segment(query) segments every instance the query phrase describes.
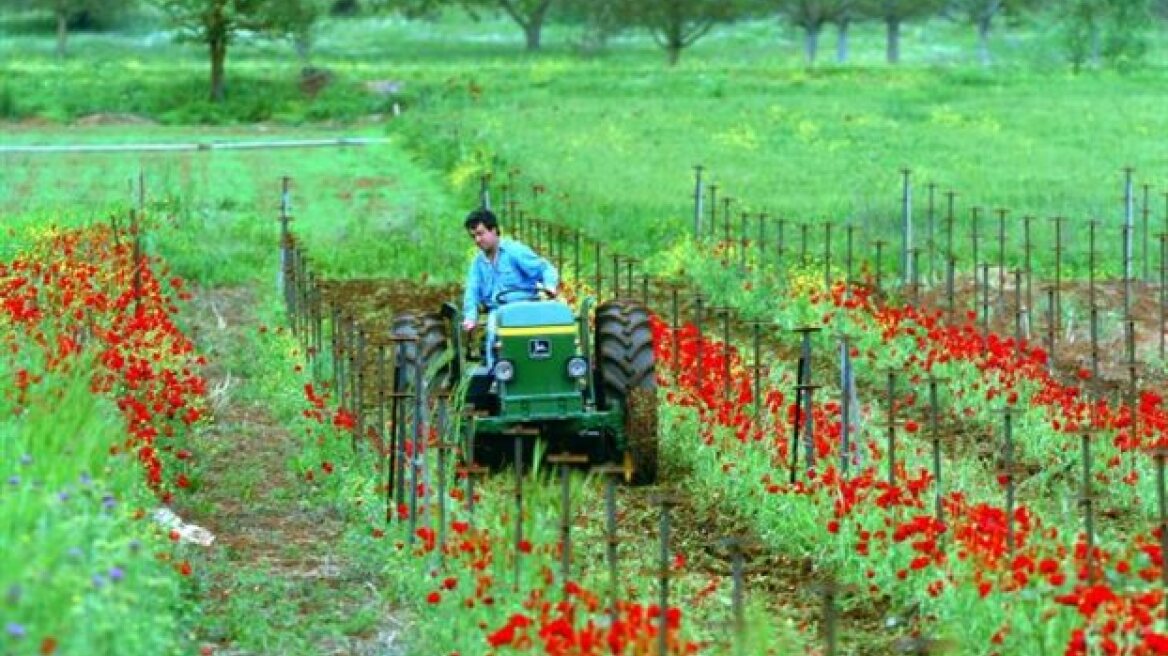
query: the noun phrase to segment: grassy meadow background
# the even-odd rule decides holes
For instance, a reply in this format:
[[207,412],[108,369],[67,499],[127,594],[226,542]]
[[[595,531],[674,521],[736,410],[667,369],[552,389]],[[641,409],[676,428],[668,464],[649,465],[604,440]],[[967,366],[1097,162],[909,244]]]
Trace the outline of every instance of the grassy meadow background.
[[[916,215],[923,218],[924,184],[958,192],[958,233],[966,236],[970,207],[985,207],[984,233],[997,228],[988,210],[1009,207],[1011,218],[1067,216],[1071,274],[1083,276],[1086,219],[1102,219],[1115,245],[1121,220],[1123,167],[1133,167],[1137,186],[1150,185],[1152,228],[1168,230],[1168,31],[1158,25],[1143,66],[1072,71],[1061,55],[1056,27],[1032,22],[995,26],[992,67],[978,65],[972,28],[938,20],[906,27],[900,66],[884,64],[883,31],[874,24],[854,27],[850,63],[835,66],[832,33],[825,33],[817,66],[803,64],[801,34],[770,20],[717,28],[670,68],[647,35],[616,36],[602,52],[584,52],[572,27],[548,26],[542,53],[524,53],[520,31],[498,16],[477,23],[453,12],[429,23],[382,17],[326,21],[318,30],[311,64],[333,71],[334,81],[314,98],[297,88],[302,63],[288,44],[244,37],[228,55],[228,101],[208,103],[205,50],[176,42],[159,25],[131,26],[111,33],[73,35],[68,58],[57,59],[52,37],[28,17],[0,21],[0,147],[44,144],[163,143],[357,136],[388,138],[388,144],[335,149],[103,154],[0,153],[0,262],[26,251],[46,226],[103,223],[133,206],[138,171],[145,172],[151,222],[146,246],[201,289],[254,289],[256,325],[281,325],[276,289],[280,177],[291,176],[293,226],[320,274],[338,277],[407,277],[459,282],[472,247],[461,234],[461,216],[475,203],[480,174],[517,169],[524,184],[541,183],[557,201],[538,204],[540,211],[642,257],[664,252],[663,268],[678,258],[674,246],[691,228],[692,166],[700,163],[736,207],[798,222],[853,222],[864,227],[861,251],[877,238],[895,239],[902,167],[913,170]],[[352,501],[360,492],[332,482],[330,505],[347,522],[345,539],[327,548],[357,561],[385,595],[353,615],[306,626],[285,601],[299,592],[271,579],[262,565],[192,553],[196,581],[179,586],[162,569],[147,571],[143,591],[159,590],[158,621],[140,640],[156,653],[187,653],[201,641],[232,634],[244,650],[313,654],[322,632],[372,631],[386,603],[404,603],[391,586],[422,590],[386,544],[369,540],[367,512]],[[237,393],[294,424],[304,378],[289,373],[301,359],[291,338],[256,334],[249,325],[244,347],[223,357],[243,380]],[[149,493],[92,464],[66,464],[50,472],[53,486],[89,479],[145,506]],[[188,604],[210,585],[202,572],[230,581],[240,600],[206,613]],[[49,454],[38,452],[27,466],[16,447],[5,450],[0,479],[40,467]],[[45,625],[65,626],[91,606],[61,619],[50,606],[68,595],[56,589],[35,612]],[[307,443],[301,455],[276,464],[293,469],[338,456]],[[1050,275],[1050,224],[1038,221],[1039,276]],[[126,606],[118,606],[98,628],[112,645]],[[23,562],[0,556],[0,584],[21,576]],[[402,90],[390,98],[369,91],[368,82],[400,81]],[[119,548],[143,529],[127,521],[113,526]],[[280,500],[247,497],[260,507],[312,503],[287,493]],[[63,582],[84,587],[93,575],[79,569]],[[1110,271],[1118,271],[1118,248],[1105,245]],[[39,436],[11,422],[5,429],[33,441]],[[314,602],[328,608],[334,593],[315,591]],[[66,545],[45,558],[72,559]],[[969,257],[968,239],[961,238],[957,256]],[[121,567],[102,552],[101,567]],[[424,612],[422,602],[395,612]],[[112,423],[104,407],[93,421]],[[210,508],[196,493],[192,507]]]

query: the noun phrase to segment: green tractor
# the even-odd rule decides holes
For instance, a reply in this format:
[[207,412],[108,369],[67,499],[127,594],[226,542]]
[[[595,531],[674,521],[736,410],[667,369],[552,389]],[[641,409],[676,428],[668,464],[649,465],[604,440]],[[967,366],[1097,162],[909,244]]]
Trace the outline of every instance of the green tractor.
[[447,302],[438,316],[395,321],[395,335],[418,338],[404,360],[407,371],[402,372],[400,380],[409,381],[415,366],[429,371],[427,388],[446,385],[458,396],[464,410],[463,439],[468,461],[491,465],[511,451],[516,435],[536,435],[546,443],[548,453],[563,451],[588,454],[590,463],[616,462],[624,465],[627,479],[634,484],[651,484],[656,480],[658,464],[658,429],[655,360],[648,310],[640,303],[624,300],[606,301],[593,309],[594,300],[585,298],[576,314],[566,303],[523,292],[502,292],[497,299],[503,301],[487,323],[485,340],[466,339],[461,330],[461,313],[455,305]]

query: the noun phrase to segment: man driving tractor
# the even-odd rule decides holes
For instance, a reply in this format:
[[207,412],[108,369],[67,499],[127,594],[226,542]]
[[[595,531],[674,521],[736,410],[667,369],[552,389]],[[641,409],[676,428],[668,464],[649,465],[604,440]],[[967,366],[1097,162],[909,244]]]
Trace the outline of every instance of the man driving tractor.
[[[492,314],[500,305],[508,302],[538,299],[541,291],[552,297],[556,296],[559,280],[558,272],[550,262],[536,254],[531,248],[520,242],[500,237],[497,218],[489,209],[479,208],[469,213],[464,222],[464,226],[480,251],[472,261],[467,276],[463,300],[463,331],[470,332],[477,324],[478,309],[481,304]],[[492,348],[485,348],[488,367],[492,364]],[[487,344],[491,344],[492,326],[488,317]]]

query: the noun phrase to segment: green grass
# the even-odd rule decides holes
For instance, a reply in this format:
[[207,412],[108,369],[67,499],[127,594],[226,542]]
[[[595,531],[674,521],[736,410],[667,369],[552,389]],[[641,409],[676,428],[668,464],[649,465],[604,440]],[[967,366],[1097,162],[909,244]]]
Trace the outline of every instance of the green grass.
[[[699,162],[738,206],[799,222],[846,221],[875,226],[862,235],[860,249],[870,255],[873,238],[895,239],[900,167],[914,170],[918,221],[923,221],[924,183],[959,192],[958,258],[969,259],[969,207],[1010,207],[1012,217],[1066,215],[1077,221],[1067,238],[1073,274],[1082,275],[1085,217],[1105,218],[1113,245],[1122,167],[1131,165],[1160,199],[1168,157],[1159,140],[1168,128],[1164,42],[1159,35],[1147,69],[1071,74],[1058,58],[1052,29],[1038,25],[1001,35],[998,64],[988,70],[973,66],[972,32],[945,23],[911,28],[906,36],[903,67],[883,66],[879,30],[869,25],[856,30],[853,66],[806,69],[800,64],[798,35],[760,23],[715,31],[670,71],[647,38],[622,36],[597,58],[576,56],[569,28],[551,28],[546,53],[522,54],[518,30],[499,20],[477,25],[451,17],[425,26],[388,20],[332,23],[322,30],[315,62],[337,72],[337,82],[314,100],[295,88],[299,65],[287,46],[243,41],[230,54],[230,102],[218,107],[205,102],[204,52],[151,35],[78,35],[65,63],[53,58],[50,38],[5,34],[0,52],[0,114],[23,124],[4,124],[5,144],[274,138],[389,133],[395,143],[368,148],[147,155],[0,155],[0,214],[14,233],[0,245],[0,259],[9,259],[36,226],[124,219],[138,170],[146,171],[151,226],[146,246],[165,257],[175,272],[206,285],[251,284],[272,298],[277,269],[279,177],[293,177],[292,225],[320,274],[458,280],[471,249],[459,228],[482,171],[518,167],[524,188],[535,181],[563,200],[539,202],[528,209],[603,236],[617,249],[650,256],[690,230],[691,167]],[[325,603],[336,598],[275,580],[261,567],[239,567],[230,554],[207,565],[241,593],[199,628],[211,637],[228,636],[255,649],[295,652],[321,640],[320,632],[351,634],[369,630],[378,615],[370,608],[305,629],[289,598]],[[287,355],[254,350],[218,354],[224,365],[255,380],[246,392],[288,420],[297,411],[297,381],[286,375]],[[353,520],[344,551],[373,572],[388,549],[368,550],[366,517]],[[151,118],[165,126],[118,125],[96,129],[59,125],[96,112],[128,112]],[[226,479],[247,501],[295,502],[287,489],[275,495],[247,471]],[[403,116],[387,120],[388,101],[364,91],[365,81],[403,80]],[[168,617],[178,586],[159,583],[157,615]],[[663,271],[691,254],[671,250],[652,260]],[[1049,275],[1050,232],[1044,227],[1035,237],[1044,240],[1040,273]],[[53,458],[54,441],[39,438],[36,464]],[[323,455],[308,445],[295,467],[318,463]],[[8,572],[25,556],[3,549],[0,562]],[[60,482],[80,474],[74,462],[55,474]],[[67,575],[83,586],[89,572],[74,567]],[[1158,203],[1152,225],[1168,220]],[[63,545],[43,557],[64,560]],[[8,450],[4,462],[15,462],[22,449]],[[81,408],[78,417],[102,416]],[[983,233],[997,226],[987,217]]]
[[[347,148],[183,152],[178,153],[65,155],[6,155],[0,177],[0,205],[14,229],[50,222],[108,221],[112,215],[125,226],[139,171],[145,174],[151,230],[146,237],[150,250],[161,253],[176,272],[201,283],[225,283],[254,280],[274,281],[279,264],[279,211],[282,175],[291,177],[291,227],[302,241],[318,275],[342,277],[367,276],[410,277],[426,272],[460,271],[470,243],[461,237],[462,208],[454,208],[442,188],[442,178],[413,164],[408,153],[392,144]],[[322,138],[336,133],[304,131],[209,133],[204,130],[98,128],[66,134],[47,132],[23,133],[27,141],[127,141],[171,143],[229,139]],[[419,255],[401,258],[403,243],[419,246]]]

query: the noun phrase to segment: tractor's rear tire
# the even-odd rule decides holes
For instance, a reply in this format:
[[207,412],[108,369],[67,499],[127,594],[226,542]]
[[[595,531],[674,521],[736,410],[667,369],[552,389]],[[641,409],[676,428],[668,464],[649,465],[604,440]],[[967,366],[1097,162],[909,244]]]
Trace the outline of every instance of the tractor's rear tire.
[[622,409],[625,416],[624,425],[627,453],[631,457],[633,466],[632,482],[637,485],[653,484],[657,479],[659,442],[658,435],[658,406],[654,351],[648,310],[639,303],[623,300],[615,300],[601,304],[596,311],[596,332],[597,384],[599,406],[605,410]]
[[412,388],[417,382],[417,369],[421,369],[423,381],[423,392],[431,392],[434,388],[446,384],[444,370],[430,371],[434,364],[447,348],[446,323],[439,316],[428,314],[404,313],[395,316],[392,321],[390,333],[393,338],[416,338],[416,342],[402,342],[394,346],[393,361],[398,374],[397,391],[404,391]]
[[411,394],[412,398],[398,398],[399,418],[403,425],[405,439],[411,439],[416,416],[420,408],[423,422],[428,421],[438,408],[438,392],[447,389],[446,373],[448,366],[437,367],[437,363],[448,347],[445,322],[437,315],[414,313],[403,313],[395,316],[391,323],[390,335],[395,338],[416,338],[417,341],[394,342],[391,356],[393,391],[398,394]]

